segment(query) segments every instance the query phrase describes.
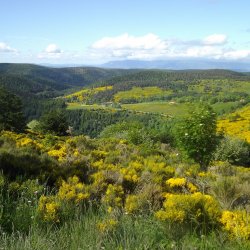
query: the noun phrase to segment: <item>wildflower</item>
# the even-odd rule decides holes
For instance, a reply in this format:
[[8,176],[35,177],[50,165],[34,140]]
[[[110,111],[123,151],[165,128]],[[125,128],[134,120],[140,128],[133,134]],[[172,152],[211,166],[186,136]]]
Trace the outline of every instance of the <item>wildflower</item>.
[[59,221],[59,214],[60,204],[56,201],[56,197],[54,196],[46,196],[42,195],[39,200],[38,209],[38,213],[44,222],[54,222],[58,223]]
[[208,227],[212,225],[216,225],[219,222],[221,213],[220,212],[220,208],[218,203],[212,197],[208,195],[204,195],[198,192],[193,194],[166,194],[165,197],[166,199],[163,205],[164,209],[160,210],[155,213],[156,218],[163,221],[167,221],[171,223],[180,223],[178,224],[187,223],[195,223],[199,226],[204,226]]
[[221,222],[225,228],[223,229],[229,233],[230,238],[239,238],[243,239],[248,240],[250,239],[250,226],[249,222],[250,218],[249,213],[248,215],[246,211],[223,211],[221,219]]

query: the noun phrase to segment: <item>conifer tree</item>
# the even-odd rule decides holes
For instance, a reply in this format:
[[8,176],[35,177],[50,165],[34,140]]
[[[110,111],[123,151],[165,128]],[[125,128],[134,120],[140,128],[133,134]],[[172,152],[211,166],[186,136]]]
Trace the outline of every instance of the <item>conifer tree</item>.
[[20,98],[1,87],[0,88],[0,130],[8,130],[12,131],[21,132],[25,129],[26,124],[25,123],[25,119],[22,110],[22,103],[20,99]]

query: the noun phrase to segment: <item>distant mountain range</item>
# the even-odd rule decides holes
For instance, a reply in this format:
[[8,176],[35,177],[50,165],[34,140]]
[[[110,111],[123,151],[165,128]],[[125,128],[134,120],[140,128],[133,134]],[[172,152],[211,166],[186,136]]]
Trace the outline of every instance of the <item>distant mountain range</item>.
[[149,61],[135,60],[131,60],[111,61],[100,65],[100,67],[109,68],[132,69],[162,69],[177,70],[200,69],[225,69],[243,72],[250,72],[250,62],[228,61],[211,60],[189,59],[182,59],[176,60],[171,60],[157,60]]

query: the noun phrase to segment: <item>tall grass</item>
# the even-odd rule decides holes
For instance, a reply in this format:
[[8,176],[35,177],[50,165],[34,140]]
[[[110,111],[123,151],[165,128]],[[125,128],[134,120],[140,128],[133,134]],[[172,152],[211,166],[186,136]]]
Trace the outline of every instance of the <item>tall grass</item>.
[[73,220],[65,223],[60,227],[52,226],[43,226],[36,224],[32,224],[27,234],[18,231],[7,234],[2,232],[0,238],[0,249],[17,250],[52,250],[70,249],[75,250],[84,249],[94,249],[98,250],[103,249],[125,249],[129,250],[136,249],[181,249],[185,250],[192,249],[249,249],[250,244],[246,242],[229,242],[223,233],[213,232],[212,234],[199,236],[191,232],[187,232],[180,234],[176,238],[176,232],[167,227],[150,216],[137,216],[121,215],[118,225],[114,230],[102,233],[98,229],[97,225],[99,221],[105,217],[104,213],[98,210],[96,211],[90,210],[82,214],[77,214]]

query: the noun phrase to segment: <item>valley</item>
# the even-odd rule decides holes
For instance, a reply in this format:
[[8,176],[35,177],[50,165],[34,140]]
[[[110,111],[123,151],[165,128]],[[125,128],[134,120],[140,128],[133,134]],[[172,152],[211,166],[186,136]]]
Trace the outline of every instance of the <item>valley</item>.
[[[111,70],[95,68],[61,68],[57,69],[32,65],[0,65],[0,204],[3,209],[0,213],[0,228],[5,236],[0,236],[4,249],[14,249],[17,243],[20,249],[26,249],[27,241],[31,249],[50,248],[50,241],[54,244],[52,249],[76,249],[79,245],[86,249],[102,245],[108,249],[112,248],[117,249],[121,243],[125,249],[136,249],[142,245],[149,249],[158,249],[159,243],[162,249],[171,249],[172,244],[177,244],[180,250],[195,245],[202,249],[218,249],[226,246],[230,249],[245,249],[249,248],[250,164],[250,74],[224,70],[183,70],[179,71],[159,70]],[[224,238],[222,244],[218,235],[218,231]]]

